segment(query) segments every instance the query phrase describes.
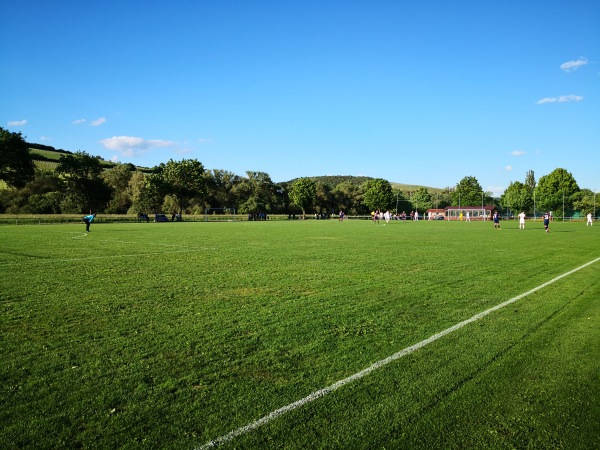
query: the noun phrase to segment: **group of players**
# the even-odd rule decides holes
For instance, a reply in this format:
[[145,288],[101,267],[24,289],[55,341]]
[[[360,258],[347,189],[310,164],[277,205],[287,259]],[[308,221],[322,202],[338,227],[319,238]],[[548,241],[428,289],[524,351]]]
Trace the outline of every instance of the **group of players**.
[[[549,233],[549,226],[552,219],[552,214],[548,211],[543,214],[543,222],[546,233]],[[526,216],[524,212],[522,212],[517,216],[519,219],[519,229],[525,229],[525,220]],[[494,228],[500,228],[500,217],[498,212],[496,211],[493,215]],[[593,226],[593,221],[592,214],[591,212],[587,214],[587,221],[586,226]]]

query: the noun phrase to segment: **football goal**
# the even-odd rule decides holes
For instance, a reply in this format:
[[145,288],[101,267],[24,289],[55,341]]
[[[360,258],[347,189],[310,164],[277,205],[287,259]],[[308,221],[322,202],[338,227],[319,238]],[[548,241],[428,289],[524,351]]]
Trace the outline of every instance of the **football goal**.
[[204,221],[229,221],[229,222],[237,220],[236,212],[235,208],[205,208]]

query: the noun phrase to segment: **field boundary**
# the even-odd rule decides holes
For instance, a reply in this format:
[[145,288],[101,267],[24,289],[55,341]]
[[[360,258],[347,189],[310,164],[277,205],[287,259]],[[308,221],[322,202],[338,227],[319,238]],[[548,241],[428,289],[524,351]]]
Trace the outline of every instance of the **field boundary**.
[[600,256],[576,268],[562,274],[530,290],[475,315],[425,339],[373,364],[362,370],[329,386],[316,391],[301,399],[280,408],[246,425],[233,430],[200,446],[194,448],[194,450],[205,450],[219,446],[262,426],[289,412],[299,408],[336,390],[350,383],[360,379],[396,360],[408,355],[449,334],[485,317],[490,314],[522,299],[580,270],[600,261]]

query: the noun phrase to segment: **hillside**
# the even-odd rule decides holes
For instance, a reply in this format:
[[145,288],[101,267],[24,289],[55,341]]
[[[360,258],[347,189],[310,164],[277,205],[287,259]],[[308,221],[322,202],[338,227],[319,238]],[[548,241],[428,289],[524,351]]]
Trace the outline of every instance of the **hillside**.
[[[61,156],[65,155],[74,154],[71,151],[60,149],[45,145],[33,143],[28,143],[32,157],[37,168],[44,170],[54,171],[58,165],[58,162]],[[318,181],[333,187],[344,182],[349,182],[353,184],[360,185],[373,177],[344,175],[327,175],[321,176],[308,177],[315,181]],[[442,191],[443,189],[439,188],[417,185],[406,184],[390,181],[392,188],[407,192],[415,191],[422,187],[424,187],[433,193]],[[116,163],[97,157],[101,162],[102,166],[108,169],[117,165]],[[134,166],[136,170],[146,173],[150,172],[150,168],[138,166]],[[297,178],[284,182],[289,185],[299,178]]]

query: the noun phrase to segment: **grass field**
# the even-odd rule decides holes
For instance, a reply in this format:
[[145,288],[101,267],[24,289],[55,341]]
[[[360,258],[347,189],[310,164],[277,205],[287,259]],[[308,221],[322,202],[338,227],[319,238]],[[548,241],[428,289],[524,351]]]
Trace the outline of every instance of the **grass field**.
[[[600,225],[586,228],[585,223],[553,223],[547,235],[539,221],[520,231],[516,222],[503,222],[499,231],[489,223],[408,222],[328,221],[204,223],[94,223],[88,235],[83,224],[0,226],[0,448],[160,448],[199,449],[235,430],[244,430],[219,442],[224,449],[326,449],[600,448]],[[537,288],[566,273],[552,283],[328,393],[250,429],[249,424],[325,388],[477,314]]]

